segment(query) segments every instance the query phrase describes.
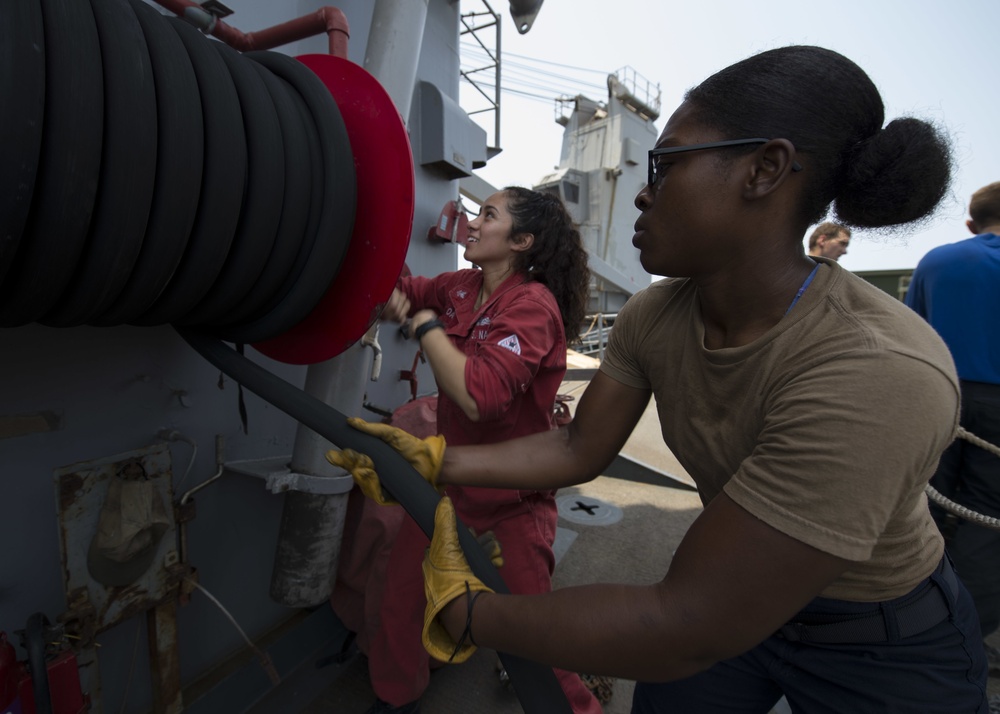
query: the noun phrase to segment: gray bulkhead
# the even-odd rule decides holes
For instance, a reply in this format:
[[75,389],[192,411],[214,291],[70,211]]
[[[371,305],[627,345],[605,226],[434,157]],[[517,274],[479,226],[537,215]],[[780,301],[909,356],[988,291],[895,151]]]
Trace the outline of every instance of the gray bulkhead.
[[[190,348],[170,326],[53,328],[34,324],[0,330],[0,537],[4,561],[0,573],[0,628],[11,637],[33,613],[42,612],[53,622],[68,609],[65,571],[79,571],[81,563],[63,563],[60,547],[62,523],[73,522],[69,538],[88,537],[86,517],[74,510],[83,494],[56,485],[69,474],[84,474],[119,455],[167,456],[175,497],[216,474],[217,462],[278,461],[292,453],[298,429],[294,420],[247,390],[242,392],[247,418],[243,433],[238,386]],[[429,0],[407,124],[413,149],[416,179],[415,210],[407,264],[415,274],[434,274],[457,267],[460,245],[428,241],[427,233],[446,203],[458,198],[458,179],[486,161],[486,134],[458,107],[460,14],[468,3]],[[201,585],[223,604],[251,639],[282,627],[298,610],[274,603],[268,593],[284,495],[269,493],[262,479],[229,469],[193,497],[197,512],[186,528],[186,553]],[[129,616],[97,635],[100,685],[92,693],[104,712],[129,711],[148,711],[152,701],[145,612]],[[414,366],[415,345],[401,340],[392,325],[380,330],[381,364],[379,381],[371,381],[375,351],[358,343],[337,359],[349,365],[339,378],[352,382],[358,396],[341,410],[374,420],[381,416],[362,407],[362,401],[388,410],[410,398],[412,384],[399,376]],[[181,683],[187,688],[244,646],[240,634],[205,596],[195,591],[190,602],[178,608],[176,629]],[[321,1],[235,0],[227,23],[248,33],[319,10]],[[364,67],[373,34],[372,17],[380,1],[346,0],[338,5],[350,23],[349,59]],[[230,687],[226,709],[208,708],[211,692],[200,700],[204,711],[240,711],[270,686],[262,670],[251,662],[239,687]],[[310,367],[281,364],[246,347],[248,357],[299,388],[305,384]],[[321,35],[277,49],[291,55],[326,52],[327,38]],[[417,366],[417,390],[422,394],[435,390],[429,368]],[[398,197],[382,195],[383,210],[394,211]],[[327,607],[321,627],[336,628]],[[171,542],[160,555],[177,550]],[[511,22],[504,6],[502,21]]]

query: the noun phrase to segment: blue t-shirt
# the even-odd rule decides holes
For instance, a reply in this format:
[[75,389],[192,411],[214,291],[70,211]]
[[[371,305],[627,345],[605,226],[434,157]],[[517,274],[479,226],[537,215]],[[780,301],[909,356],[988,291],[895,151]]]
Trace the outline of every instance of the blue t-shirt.
[[906,304],[927,320],[941,336],[951,351],[960,380],[1000,384],[1000,236],[989,233],[932,249],[919,262],[914,272],[906,297]]

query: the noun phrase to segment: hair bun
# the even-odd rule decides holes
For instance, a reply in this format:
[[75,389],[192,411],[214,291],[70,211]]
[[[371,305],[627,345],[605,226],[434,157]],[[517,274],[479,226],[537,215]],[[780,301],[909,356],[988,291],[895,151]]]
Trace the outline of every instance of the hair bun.
[[943,133],[926,121],[908,117],[894,120],[883,129],[852,147],[845,160],[844,181],[834,202],[835,213],[840,220],[853,226],[873,228],[897,225],[918,221],[930,215],[949,189],[952,159],[949,143]]

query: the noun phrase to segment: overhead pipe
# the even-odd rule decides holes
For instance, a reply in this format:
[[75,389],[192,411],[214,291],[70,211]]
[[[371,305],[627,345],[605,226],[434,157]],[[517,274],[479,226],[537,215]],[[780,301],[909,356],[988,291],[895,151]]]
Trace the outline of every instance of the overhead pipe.
[[349,25],[345,14],[339,8],[325,6],[310,14],[255,32],[243,32],[225,23],[193,0],[153,0],[158,4],[182,18],[202,31],[215,37],[241,52],[267,50],[324,33],[328,35],[328,54],[341,58],[347,58],[349,34]]
[[428,9],[428,0],[376,0],[363,66],[383,86],[402,116],[404,123],[408,124]]

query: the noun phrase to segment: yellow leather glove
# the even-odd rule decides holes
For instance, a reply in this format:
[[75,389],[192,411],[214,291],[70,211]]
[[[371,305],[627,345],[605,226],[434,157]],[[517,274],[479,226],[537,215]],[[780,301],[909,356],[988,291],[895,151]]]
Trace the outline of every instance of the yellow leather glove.
[[488,530],[478,535],[474,528],[469,527],[469,531],[477,541],[484,552],[490,560],[494,567],[499,568],[503,566],[504,562],[501,545],[493,530]]
[[332,464],[342,468],[351,473],[353,479],[365,495],[380,505],[400,505],[382,487],[381,483],[372,461],[367,455],[359,453],[351,449],[338,450],[331,450],[326,453],[327,460]]
[[[437,479],[440,473],[446,443],[444,437],[440,435],[420,439],[399,428],[380,423],[370,423],[360,418],[352,417],[347,420],[350,426],[380,439],[403,456],[440,494],[444,489],[438,486]],[[384,489],[370,457],[350,449],[328,451],[326,457],[329,462],[348,471],[365,495],[380,505],[399,505]]]
[[441,470],[446,443],[442,434],[421,439],[403,430],[384,423],[371,423],[356,417],[352,417],[347,419],[349,426],[380,439],[399,453],[423,476],[425,480],[441,492],[436,483]]
[[[472,655],[476,648],[471,642],[471,636],[456,643],[444,626],[437,618],[442,609],[454,599],[467,594],[471,597],[478,592],[494,592],[473,574],[459,544],[454,507],[449,497],[443,497],[436,508],[434,533],[422,564],[427,604],[425,609],[422,642],[427,652],[433,657],[443,662],[462,663]],[[466,636],[470,626],[467,622]]]

